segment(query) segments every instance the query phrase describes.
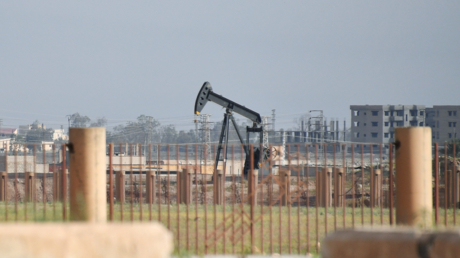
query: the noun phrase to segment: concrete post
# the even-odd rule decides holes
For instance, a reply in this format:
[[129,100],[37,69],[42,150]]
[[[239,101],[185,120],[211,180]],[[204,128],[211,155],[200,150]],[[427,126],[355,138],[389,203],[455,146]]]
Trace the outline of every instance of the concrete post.
[[124,203],[125,201],[125,171],[118,171],[116,172],[115,183],[116,192],[115,197],[117,202],[120,203]]
[[338,208],[343,206],[343,168],[335,168],[335,174],[336,178],[334,178],[334,201]]
[[323,169],[320,174],[319,183],[319,207],[327,207],[331,206],[332,200],[332,193],[331,195],[332,187],[332,179],[331,181],[332,168],[323,168]]
[[191,178],[190,174],[192,173],[192,169],[186,168],[185,168],[179,173],[180,175],[180,179],[179,184],[180,182],[180,203],[185,204],[191,204],[192,197],[191,184]]
[[221,205],[223,204],[223,201],[225,193],[225,183],[223,174],[223,170],[217,170],[216,186],[215,192],[216,194],[214,198],[214,204]]
[[419,225],[429,227],[432,225],[432,169],[431,162],[432,158],[431,151],[431,127],[407,127],[405,128],[395,128],[396,164],[396,186],[398,197],[396,200],[396,220],[397,224],[414,226]]
[[290,195],[291,181],[290,172],[289,170],[281,169],[279,171],[279,176],[280,184],[279,189],[280,195],[283,194],[281,197],[281,205],[284,206],[288,205],[288,202],[290,202]]
[[148,204],[152,204],[155,203],[155,172],[153,171],[147,171],[146,176],[146,199]]
[[373,194],[372,197],[373,197],[371,205],[372,205],[372,207],[380,206],[382,204],[380,203],[381,199],[382,191],[380,182],[381,180],[381,171],[380,169],[376,169],[372,172],[374,172],[372,186],[372,190]]
[[25,201],[27,202],[31,202],[35,201],[36,195],[36,188],[35,173],[31,172],[25,172],[24,176],[25,188]]
[[5,201],[6,199],[7,184],[8,180],[8,176],[7,172],[3,171],[4,172],[0,172],[0,201]]
[[[257,191],[256,189],[258,185],[258,176],[259,170],[254,169],[252,177],[251,176],[248,176],[248,198],[249,204],[251,204],[251,200],[254,205],[257,205]],[[250,175],[250,173],[248,174]]]
[[76,221],[101,222],[106,222],[107,218],[106,195],[106,134],[105,128],[92,127],[94,128],[70,128],[69,137],[70,161],[70,221]]

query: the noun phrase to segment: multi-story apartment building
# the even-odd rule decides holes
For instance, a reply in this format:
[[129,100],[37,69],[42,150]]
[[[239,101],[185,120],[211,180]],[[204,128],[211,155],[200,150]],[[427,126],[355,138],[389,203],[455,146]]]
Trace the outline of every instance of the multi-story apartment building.
[[426,109],[424,105],[350,105],[351,115],[351,142],[376,143],[387,143],[394,142],[394,129],[397,127],[420,126],[426,126]]
[[432,136],[433,142],[442,143],[451,141],[460,138],[460,105],[436,105],[432,107],[433,117],[433,121],[430,125],[432,129]]

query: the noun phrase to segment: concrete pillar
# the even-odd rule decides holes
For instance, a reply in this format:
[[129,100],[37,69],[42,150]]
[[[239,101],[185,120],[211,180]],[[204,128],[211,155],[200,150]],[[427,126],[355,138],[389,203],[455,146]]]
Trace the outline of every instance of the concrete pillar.
[[35,201],[36,195],[36,183],[35,177],[36,179],[35,173],[31,172],[25,172],[24,176],[25,188],[25,201],[27,202],[31,202]]
[[55,172],[54,171],[55,179],[53,188],[53,192],[54,200],[57,201],[63,201],[64,194],[68,192],[67,191],[66,187],[64,187],[63,182],[63,177],[64,175],[67,176],[67,171],[64,173],[63,171],[59,170]]
[[183,204],[191,204],[192,197],[191,184],[191,179],[192,169],[188,168],[184,168],[179,174],[180,174],[180,179],[179,183],[180,189],[180,203]]
[[90,128],[70,128],[69,137],[70,165],[70,221],[76,221],[101,222],[106,222],[107,218],[106,195],[106,133],[105,128],[94,127]]
[[283,194],[280,199],[282,207],[283,206],[289,205],[287,204],[290,203],[290,195],[291,181],[290,172],[289,170],[281,169],[279,171],[279,178],[280,184],[279,189],[280,195]]
[[7,172],[3,171],[4,172],[0,172],[0,201],[5,201],[6,199],[7,184],[8,180],[8,176]]
[[401,225],[420,226],[430,227],[432,223],[432,169],[431,162],[432,158],[431,151],[431,128],[427,127],[408,127],[404,128],[395,128],[396,164],[396,188],[398,195],[396,202],[396,222]]
[[115,181],[115,197],[117,202],[120,203],[124,203],[125,201],[125,171],[118,171],[116,172]]
[[319,207],[327,207],[331,206],[332,200],[332,193],[331,195],[332,189],[332,179],[331,181],[332,168],[323,168],[321,172],[320,171],[319,186]]
[[152,204],[155,203],[155,193],[156,195],[155,188],[155,172],[153,171],[147,171],[146,176],[146,199],[148,204]]
[[372,191],[372,198],[371,203],[372,207],[380,206],[382,192],[381,185],[381,171],[380,169],[376,169],[374,170],[373,171]]
[[344,179],[343,170],[344,172],[343,168],[335,168],[335,172],[334,176],[337,178],[334,178],[334,201],[338,208],[343,206],[343,177]]
[[257,191],[256,189],[258,185],[258,176],[259,170],[255,169],[254,168],[252,177],[250,176],[248,176],[248,200],[250,205],[252,200],[253,202],[254,203],[252,204],[257,205]]
[[217,174],[216,181],[215,189],[214,204],[221,205],[223,204],[223,202],[225,194],[225,181],[223,173],[223,170],[217,170]]

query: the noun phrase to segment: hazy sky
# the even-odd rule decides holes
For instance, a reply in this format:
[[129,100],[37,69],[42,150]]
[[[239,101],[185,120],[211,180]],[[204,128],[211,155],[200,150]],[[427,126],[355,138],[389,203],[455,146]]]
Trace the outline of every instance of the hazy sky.
[[[460,1],[282,1],[45,1],[0,1],[0,116],[5,127],[30,123],[36,118],[54,128],[67,124],[66,115],[78,112],[93,119],[105,116],[111,126],[135,119],[139,114],[151,115],[165,124],[174,123],[177,129],[187,129],[192,125],[194,100],[203,82],[209,81],[216,92],[264,115],[270,115],[272,109],[276,109],[277,117],[276,127],[292,128],[294,118],[313,109],[323,109],[326,117],[350,120],[349,105],[370,104],[409,104],[432,105],[460,104]],[[223,110],[210,102],[202,112],[212,114],[213,121],[222,120]]]

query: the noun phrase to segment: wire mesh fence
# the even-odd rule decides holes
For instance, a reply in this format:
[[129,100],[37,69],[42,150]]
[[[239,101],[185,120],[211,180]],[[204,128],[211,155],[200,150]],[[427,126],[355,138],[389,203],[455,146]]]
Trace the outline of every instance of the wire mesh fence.
[[[231,145],[224,149],[223,160],[215,161],[217,145],[201,145],[133,144],[107,144],[107,205],[109,221],[159,221],[174,233],[176,252],[195,254],[255,253],[304,254],[319,251],[321,239],[329,233],[338,229],[371,225],[395,225],[395,201],[397,197],[395,186],[394,147],[390,144],[294,144],[283,146],[269,146],[263,155],[256,155],[254,150],[263,146],[250,146],[250,157],[246,157],[243,145]],[[4,152],[0,157],[0,221],[68,221],[69,155],[65,145],[23,145]],[[433,147],[433,223],[437,226],[453,226],[457,224],[460,195],[459,161],[447,155],[447,144],[439,148],[436,143]]]

